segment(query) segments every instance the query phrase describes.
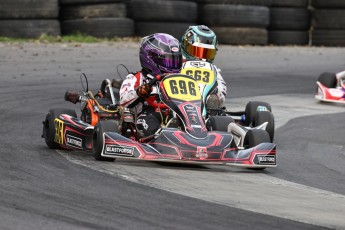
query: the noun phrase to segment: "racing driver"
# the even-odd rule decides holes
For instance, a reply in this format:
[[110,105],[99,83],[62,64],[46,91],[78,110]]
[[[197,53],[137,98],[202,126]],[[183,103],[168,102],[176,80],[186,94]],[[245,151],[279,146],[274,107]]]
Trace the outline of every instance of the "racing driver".
[[153,108],[148,105],[147,100],[154,100],[157,89],[154,87],[149,87],[148,83],[153,76],[180,72],[182,65],[182,55],[179,41],[171,35],[163,33],[156,33],[145,37],[141,40],[139,55],[140,63],[142,68],[139,72],[127,75],[126,79],[124,80],[120,89],[120,104],[125,107],[134,109],[136,114],[138,114],[136,124],[139,138],[152,136],[160,127],[163,118],[161,112],[158,108]]
[[[196,26],[190,26],[182,36],[181,45],[182,52],[184,61],[193,61],[200,60],[209,62],[213,63],[216,55],[217,49],[217,39],[215,33],[205,25],[198,25]],[[218,85],[215,91],[208,99],[206,104],[207,108],[212,108],[217,109],[222,107],[226,97],[227,89],[226,83],[221,75],[221,70],[215,66],[217,73],[217,81]]]

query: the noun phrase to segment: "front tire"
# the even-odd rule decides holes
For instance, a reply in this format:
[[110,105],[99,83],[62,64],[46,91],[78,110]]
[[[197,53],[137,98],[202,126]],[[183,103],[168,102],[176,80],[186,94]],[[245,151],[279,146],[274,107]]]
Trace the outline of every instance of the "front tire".
[[329,73],[325,72],[327,73],[323,73],[319,76],[318,81],[323,85],[328,88],[334,88],[336,87],[336,83],[337,83],[336,77],[334,73]]
[[250,129],[246,134],[245,138],[244,139],[244,146],[247,148],[251,148],[256,146],[262,143],[270,143],[270,137],[267,131],[263,130],[255,129]]
[[207,126],[210,131],[220,131],[227,132],[228,130],[228,125],[232,122],[234,122],[234,120],[232,117],[226,116],[210,116],[210,117],[207,122]]
[[274,137],[275,127],[275,123],[274,118],[272,113],[268,111],[257,111],[255,115],[253,124],[255,127],[260,125],[266,122],[268,122],[267,127],[266,125],[266,130],[268,133],[270,137],[270,141],[272,144]]
[[60,116],[61,114],[65,114],[69,115],[73,117],[77,117],[75,111],[70,109],[57,108],[55,109],[51,109],[46,116],[43,127],[43,132],[42,137],[44,138],[47,145],[50,149],[56,149],[60,147],[60,145],[54,141],[56,132],[54,120]]
[[109,161],[111,162],[115,160],[115,158],[104,157],[101,155],[103,150],[104,140],[104,133],[107,132],[114,132],[119,133],[117,121],[111,120],[102,120],[97,123],[97,124],[94,129],[92,141],[92,145],[93,155],[96,161]]

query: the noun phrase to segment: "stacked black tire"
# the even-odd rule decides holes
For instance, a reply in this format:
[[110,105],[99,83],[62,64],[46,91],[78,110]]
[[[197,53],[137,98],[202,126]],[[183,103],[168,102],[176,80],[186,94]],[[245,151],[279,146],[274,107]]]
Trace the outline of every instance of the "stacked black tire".
[[44,34],[52,35],[56,36],[60,35],[60,24],[58,20],[58,16],[59,10],[58,0],[0,0],[0,36],[19,38],[36,38]]
[[319,46],[345,46],[345,0],[312,0],[313,14],[313,21],[312,44]]
[[309,43],[310,18],[310,13],[308,9],[308,0],[273,0],[272,5],[270,9],[270,15],[269,38],[269,44],[278,45],[308,45]]
[[170,34],[180,40],[181,36],[182,36],[189,26],[196,24],[197,20],[197,4],[192,1],[183,1],[161,0],[130,0],[128,4],[129,17],[130,17],[136,21],[135,29],[136,35],[141,37],[160,32],[161,33],[166,33]]
[[269,25],[269,7],[273,0],[198,0],[199,6],[199,13],[198,15],[199,23],[209,26],[217,35],[219,43],[223,44],[240,45],[266,45],[268,42],[268,37],[267,28]]
[[134,36],[134,20],[127,18],[127,9],[125,3],[119,0],[60,0],[61,8],[60,14],[62,33],[64,35],[78,34],[89,35],[96,37],[112,38],[115,37],[125,37]]

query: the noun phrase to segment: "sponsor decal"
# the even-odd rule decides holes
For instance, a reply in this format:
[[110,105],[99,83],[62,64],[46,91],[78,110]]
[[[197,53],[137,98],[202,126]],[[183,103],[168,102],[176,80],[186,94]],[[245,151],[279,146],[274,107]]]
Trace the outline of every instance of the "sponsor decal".
[[121,89],[122,89],[126,87],[131,87],[131,83],[125,83],[127,84],[123,84],[121,87]]
[[135,147],[123,147],[116,145],[105,145],[105,153],[111,155],[129,156],[133,156],[134,148]]
[[191,66],[198,68],[206,67],[204,66],[207,65],[203,62],[190,62]]
[[193,124],[197,124],[198,123],[195,115],[193,114],[191,114],[191,121],[195,123]]
[[148,126],[145,119],[138,119],[137,122],[137,124],[141,124],[146,131],[148,128]]
[[57,118],[56,117],[54,121],[55,129],[55,136],[54,141],[59,144],[63,144],[63,140],[64,138],[63,139],[64,129],[64,122],[61,120]]
[[258,155],[258,158],[259,164],[276,164],[276,159],[275,155]]
[[195,156],[200,159],[203,160],[207,158],[208,158],[207,149],[206,147],[197,147],[197,151]]
[[173,47],[172,46],[171,51],[176,52],[180,51],[179,50],[179,48],[177,47]]
[[342,97],[344,94],[344,92],[338,89],[329,89],[329,92],[331,96],[336,97]]
[[77,137],[72,136],[67,134],[66,137],[66,145],[72,147],[82,149],[82,139]]
[[257,111],[268,111],[268,109],[264,106],[258,106],[257,109]]

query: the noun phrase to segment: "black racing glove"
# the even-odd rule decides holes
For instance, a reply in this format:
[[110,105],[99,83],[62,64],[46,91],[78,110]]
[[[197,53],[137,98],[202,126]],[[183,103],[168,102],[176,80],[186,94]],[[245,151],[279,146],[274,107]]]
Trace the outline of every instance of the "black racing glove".
[[148,84],[143,84],[143,85],[137,88],[136,91],[138,96],[141,97],[145,98],[149,97],[149,94],[150,96],[152,90],[151,87],[148,86]]

